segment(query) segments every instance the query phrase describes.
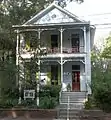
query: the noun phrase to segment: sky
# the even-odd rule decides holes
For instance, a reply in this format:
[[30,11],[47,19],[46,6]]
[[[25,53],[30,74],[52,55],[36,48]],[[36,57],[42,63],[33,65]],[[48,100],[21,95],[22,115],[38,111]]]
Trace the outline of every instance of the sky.
[[[73,2],[69,3],[65,9],[67,9],[68,10],[82,19],[87,20],[85,21],[90,21],[92,25],[93,24],[100,24],[98,25],[96,25],[95,43],[96,45],[100,46],[104,44],[104,40],[108,35],[111,30],[111,6],[110,8],[111,4],[111,0],[84,0],[84,3],[80,4],[78,4],[75,2]],[[101,24],[105,24],[108,23],[108,25],[100,25]],[[109,24],[110,22],[110,26]]]

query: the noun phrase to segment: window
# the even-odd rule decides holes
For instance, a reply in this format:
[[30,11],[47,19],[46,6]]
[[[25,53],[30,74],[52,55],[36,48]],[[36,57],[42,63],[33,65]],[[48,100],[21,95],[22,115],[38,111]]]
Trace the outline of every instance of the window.
[[80,65],[72,65],[72,70],[76,70],[80,71]]

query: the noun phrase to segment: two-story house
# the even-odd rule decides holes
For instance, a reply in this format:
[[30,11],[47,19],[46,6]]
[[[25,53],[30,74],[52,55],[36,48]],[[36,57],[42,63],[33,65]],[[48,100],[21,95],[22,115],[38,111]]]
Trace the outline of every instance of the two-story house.
[[[90,22],[85,21],[80,19],[80,18],[54,3],[53,3],[33,17],[24,24],[22,25],[16,25],[12,26],[17,30],[17,37],[16,58],[16,65],[20,65],[21,61],[20,57],[25,60],[30,60],[33,56],[29,51],[28,49],[30,49],[32,45],[32,41],[28,40],[28,38],[25,39],[24,35],[24,31],[29,33],[32,32],[36,32],[40,41],[41,45],[43,45],[45,50],[46,50],[46,55],[40,57],[40,78],[44,83],[42,84],[58,85],[62,85],[61,91],[67,91],[67,85],[70,84],[71,88],[71,92],[75,92],[77,93],[84,92],[90,94],[91,94],[91,90],[90,86],[91,82],[91,49],[93,45],[94,35],[95,31],[95,27],[90,25]],[[22,70],[23,69],[28,66],[22,66]],[[21,72],[26,71],[24,70]],[[21,74],[24,75],[25,73]]]

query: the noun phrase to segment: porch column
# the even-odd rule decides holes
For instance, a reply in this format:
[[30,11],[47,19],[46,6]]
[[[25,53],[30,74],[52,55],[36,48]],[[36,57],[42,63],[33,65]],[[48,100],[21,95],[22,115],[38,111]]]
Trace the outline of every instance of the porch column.
[[84,63],[85,67],[85,83],[86,91],[88,91],[87,84],[87,56],[86,54],[84,60],[85,58],[85,65]]
[[63,87],[63,33],[64,29],[62,28],[58,31],[60,31],[60,35],[61,43],[61,79],[62,89]]
[[23,34],[21,32],[20,37],[20,53],[22,53],[25,46],[25,42]]
[[38,75],[37,88],[37,100],[36,103],[38,107],[39,105],[39,90],[40,84],[39,86],[40,78],[40,73],[41,75],[40,68],[40,39],[41,31],[42,30],[38,29],[38,36],[39,44],[38,49],[39,47],[38,54]]
[[19,57],[19,31],[17,29],[17,35],[16,48],[16,64],[18,67]]
[[91,85],[91,59],[90,55],[91,53],[91,49],[90,36],[90,26],[87,33],[87,39],[88,37],[87,41],[88,39],[88,50],[86,58],[87,58],[87,76],[88,74],[87,79],[87,84],[88,90],[88,94],[91,94],[92,93],[90,85]]
[[86,28],[85,26],[83,30],[84,32],[84,51],[86,54],[86,46],[87,48],[86,39]]
[[[20,86],[19,87],[19,94],[21,93],[21,82],[19,78],[19,36],[20,38],[19,34],[19,30],[17,30],[17,35],[16,48],[16,62],[17,70],[16,81],[16,85]],[[21,96],[20,94],[19,97],[18,104],[21,104]]]

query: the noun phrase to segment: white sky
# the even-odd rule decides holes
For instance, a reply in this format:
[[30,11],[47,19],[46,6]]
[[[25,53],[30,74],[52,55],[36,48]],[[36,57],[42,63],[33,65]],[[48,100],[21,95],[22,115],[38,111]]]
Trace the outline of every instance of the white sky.
[[[92,25],[93,24],[98,24],[111,23],[111,0],[84,0],[84,3],[80,4],[75,3],[77,2],[72,2],[67,5],[66,9],[68,10],[79,17],[87,21],[89,21],[90,19]],[[107,29],[99,29],[102,27],[102,28],[106,27],[111,27],[111,24],[110,26],[108,25],[109,26],[96,26],[97,30],[96,28],[95,40],[95,44],[98,44],[99,42],[99,45],[103,44],[103,38],[107,36],[111,30],[111,28]],[[100,15],[101,14],[103,15]]]

